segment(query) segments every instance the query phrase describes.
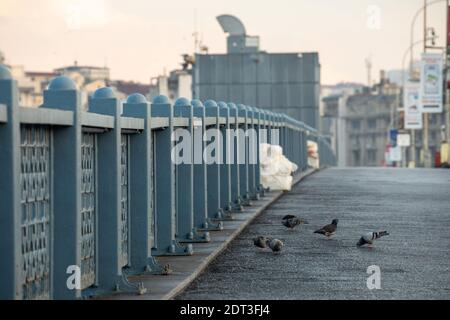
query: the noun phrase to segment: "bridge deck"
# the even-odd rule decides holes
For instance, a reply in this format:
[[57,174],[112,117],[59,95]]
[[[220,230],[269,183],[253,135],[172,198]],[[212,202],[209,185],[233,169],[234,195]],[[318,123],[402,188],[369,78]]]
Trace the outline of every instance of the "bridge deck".
[[[230,247],[211,264],[206,271],[176,298],[183,299],[429,299],[437,298],[450,299],[450,170],[410,169],[374,169],[362,168],[342,169],[332,168],[309,177],[267,209],[231,243]],[[257,235],[269,235],[285,241],[285,251],[277,256],[253,247],[251,239]],[[361,233],[365,231],[384,230],[391,232],[389,236],[378,241],[372,250],[359,248],[355,245]],[[294,231],[288,231],[280,223],[281,217],[291,212],[309,220],[310,224],[302,226]],[[366,285],[367,269],[371,265],[378,265],[381,270],[381,290],[369,290]],[[329,241],[312,232],[330,222],[334,218],[340,218],[337,235]]]

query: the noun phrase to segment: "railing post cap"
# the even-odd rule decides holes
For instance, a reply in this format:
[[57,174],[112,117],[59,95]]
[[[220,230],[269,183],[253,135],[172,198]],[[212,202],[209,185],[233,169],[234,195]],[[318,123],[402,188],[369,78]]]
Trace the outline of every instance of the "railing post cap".
[[10,69],[4,65],[0,65],[0,80],[10,80],[12,79],[12,75]]
[[228,108],[227,104],[225,102],[221,101],[220,101],[216,104],[221,108]]
[[187,107],[191,106],[191,104],[189,100],[183,97],[178,98],[175,102],[174,107]]
[[154,97],[152,101],[153,104],[168,104],[170,103],[168,98],[166,96],[162,95],[157,95],[159,96]]
[[56,91],[73,90],[77,90],[77,88],[75,82],[70,78],[66,76],[60,76],[53,78],[50,82],[47,89],[50,91]]
[[219,105],[215,102],[217,101],[211,100],[207,100],[204,105],[205,105],[205,108],[217,108],[218,106]]
[[116,96],[112,88],[108,87],[103,87],[98,89],[93,93],[92,98],[93,99],[109,99],[116,98]]
[[202,102],[198,99],[194,99],[191,101],[191,105],[195,108],[203,108],[204,106]]
[[148,102],[145,96],[139,93],[133,93],[127,97],[126,103],[131,104],[135,104],[148,103]]

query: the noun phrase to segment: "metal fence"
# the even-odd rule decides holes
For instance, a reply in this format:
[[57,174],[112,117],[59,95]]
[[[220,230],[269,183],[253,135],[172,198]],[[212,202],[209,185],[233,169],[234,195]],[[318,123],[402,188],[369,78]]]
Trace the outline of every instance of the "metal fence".
[[[209,232],[221,230],[225,222],[265,193],[260,183],[259,154],[256,164],[249,161],[250,145],[244,137],[244,150],[236,149],[232,152],[225,146],[215,150],[212,155],[227,159],[233,153],[235,158],[244,155],[245,163],[207,163],[204,159],[188,164],[175,165],[171,156],[175,143],[172,138],[175,128],[183,128],[193,135],[203,135],[210,127],[223,134],[223,140],[239,138],[226,135],[226,129],[252,128],[257,132],[258,148],[261,130],[279,129],[279,142],[289,159],[297,164],[300,172],[307,169],[307,155],[306,140],[318,141],[321,166],[334,165],[334,157],[327,142],[317,135],[316,130],[286,116],[247,106],[194,100],[180,99],[172,106],[165,96],[157,96],[150,104],[141,94],[133,94],[122,104],[110,88],[99,88],[90,99],[87,111],[82,111],[80,95],[72,81],[65,77],[56,77],[44,92],[44,104],[38,108],[25,108],[18,106],[18,85],[5,67],[0,68],[0,299],[71,299],[120,291],[145,292],[143,285],[128,283],[126,275],[167,273],[167,269],[156,262],[155,257],[163,255],[191,255],[194,251],[193,243],[209,241]],[[211,136],[206,141],[195,139],[192,157],[207,150],[210,144],[218,138]]]

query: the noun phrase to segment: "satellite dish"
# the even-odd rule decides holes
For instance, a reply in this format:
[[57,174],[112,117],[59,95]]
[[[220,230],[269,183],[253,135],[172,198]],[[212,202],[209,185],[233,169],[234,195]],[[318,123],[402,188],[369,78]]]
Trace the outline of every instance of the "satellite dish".
[[229,33],[232,36],[237,36],[242,35],[242,36],[246,34],[245,28],[241,21],[236,17],[231,15],[219,15],[221,16],[217,16],[217,19],[222,28],[225,33]]

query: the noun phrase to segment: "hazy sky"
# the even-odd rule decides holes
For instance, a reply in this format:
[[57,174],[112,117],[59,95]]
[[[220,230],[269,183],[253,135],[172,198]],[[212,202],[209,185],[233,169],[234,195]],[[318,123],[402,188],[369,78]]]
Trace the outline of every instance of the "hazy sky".
[[[104,66],[105,62],[111,69],[112,78],[148,82],[150,77],[160,74],[164,71],[179,67],[181,53],[192,53],[194,45],[193,34],[195,24],[211,53],[224,53],[226,48],[226,38],[215,18],[219,14],[234,14],[242,20],[249,35],[260,35],[261,49],[271,52],[319,51],[322,68],[322,83],[330,84],[342,81],[366,82],[365,58],[371,55],[373,62],[373,77],[378,79],[378,70],[400,68],[403,54],[408,47],[411,21],[414,14],[423,4],[422,0],[219,0],[9,0],[0,0],[0,50],[4,52],[8,64],[23,64],[27,70],[44,71],[71,64],[76,60],[81,64]],[[435,26],[439,36],[438,45],[445,45],[445,1],[429,7],[429,24]],[[418,18],[415,34],[416,39],[422,38],[422,18]]]

